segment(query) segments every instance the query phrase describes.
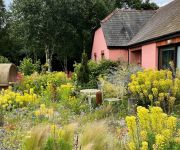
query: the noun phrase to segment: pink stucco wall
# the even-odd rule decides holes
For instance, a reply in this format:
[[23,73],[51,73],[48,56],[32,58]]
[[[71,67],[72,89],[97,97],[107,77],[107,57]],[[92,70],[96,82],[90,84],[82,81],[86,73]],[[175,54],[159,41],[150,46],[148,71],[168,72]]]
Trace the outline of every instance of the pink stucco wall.
[[142,67],[148,69],[157,69],[158,67],[158,50],[156,44],[157,43],[154,43],[150,44],[142,46]]
[[113,61],[119,61],[128,62],[128,50],[121,49],[118,49],[114,50],[109,50],[109,59]]
[[95,31],[94,39],[92,48],[91,59],[94,60],[95,60],[95,58],[94,54],[96,54],[96,60],[99,61],[102,59],[101,57],[102,51],[104,54],[104,58],[109,60],[116,61],[120,59],[120,60],[124,61],[128,61],[128,51],[123,49],[119,49],[109,50],[107,47],[103,32],[101,27]]

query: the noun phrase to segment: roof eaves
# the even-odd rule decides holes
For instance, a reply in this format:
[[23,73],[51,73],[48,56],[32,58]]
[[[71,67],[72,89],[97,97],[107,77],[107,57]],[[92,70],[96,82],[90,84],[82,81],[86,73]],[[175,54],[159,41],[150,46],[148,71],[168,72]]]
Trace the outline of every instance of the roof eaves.
[[135,47],[141,45],[141,46],[149,43],[163,41],[161,40],[166,40],[170,38],[180,37],[180,31],[178,31],[168,34],[157,37],[154,37],[154,38],[139,42],[127,45],[129,46],[127,47]]

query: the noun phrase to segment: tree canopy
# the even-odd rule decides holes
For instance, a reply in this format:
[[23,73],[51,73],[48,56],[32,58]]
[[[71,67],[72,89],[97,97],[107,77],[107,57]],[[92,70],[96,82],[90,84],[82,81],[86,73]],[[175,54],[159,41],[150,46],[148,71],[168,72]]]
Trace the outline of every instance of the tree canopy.
[[93,28],[98,25],[100,21],[117,7],[121,8],[134,9],[156,9],[158,8],[156,4],[152,3],[148,0],[144,1],[140,0],[14,0],[10,9],[6,13],[4,5],[2,0],[0,2],[0,17],[1,25],[0,32],[4,32],[3,34],[3,38],[0,37],[0,47],[1,51],[0,54],[10,58],[9,59],[15,62],[25,56],[31,57],[36,62],[39,58],[42,63],[47,63],[49,67],[49,71],[53,70],[52,69],[52,65],[56,69],[57,66],[62,66],[63,70],[67,70],[69,62],[72,64],[76,61],[80,62],[81,58],[81,54],[84,50],[90,55],[92,32]]

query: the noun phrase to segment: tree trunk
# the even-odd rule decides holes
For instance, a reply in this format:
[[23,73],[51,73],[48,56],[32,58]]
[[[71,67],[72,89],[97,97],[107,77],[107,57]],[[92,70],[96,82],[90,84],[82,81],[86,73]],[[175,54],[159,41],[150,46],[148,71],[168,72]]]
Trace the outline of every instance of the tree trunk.
[[51,72],[52,70],[52,54],[50,54],[50,51],[48,47],[46,46],[45,52],[46,56],[46,63],[48,66],[48,72]]

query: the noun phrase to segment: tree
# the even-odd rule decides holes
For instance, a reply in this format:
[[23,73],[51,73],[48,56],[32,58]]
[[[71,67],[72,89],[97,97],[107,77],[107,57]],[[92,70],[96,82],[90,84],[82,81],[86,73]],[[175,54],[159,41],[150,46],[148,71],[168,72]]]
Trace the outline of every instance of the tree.
[[0,0],[0,29],[2,29],[4,24],[5,8],[5,6],[3,0]]
[[146,1],[142,0],[116,0],[115,5],[116,7],[121,8],[129,8],[133,9],[142,10],[142,9],[145,10],[155,10],[159,8],[155,3],[151,2],[149,1],[151,0],[144,0]]
[[89,73],[88,62],[88,58],[86,53],[84,51],[82,55],[82,59],[81,63],[80,68],[77,74],[77,78],[78,84],[83,85],[88,83],[89,81]]
[[52,69],[52,64],[56,59],[55,63],[60,62],[65,70],[67,70],[68,62],[74,63],[74,61],[80,62],[82,51],[86,49],[87,54],[90,54],[91,48],[92,31],[95,26],[99,25],[99,22],[117,7],[121,8],[144,9],[155,9],[156,6],[148,0],[144,2],[141,0],[14,0],[10,13],[9,21],[8,34],[10,34],[11,39],[12,43],[17,43],[19,51],[15,51],[15,54],[22,54],[29,57],[33,58],[35,61],[39,59],[46,58],[45,62],[49,65],[48,70],[51,71]]
[[60,13],[59,13],[61,2],[54,0],[48,1],[50,0],[14,0],[12,8],[12,27],[13,33],[15,36],[19,35],[19,41],[23,43],[23,47],[28,51],[36,53],[36,51],[43,50],[45,54],[46,60],[47,65],[48,63],[48,71],[52,71],[52,58],[55,51],[56,46],[62,36],[63,27],[64,27],[62,18]]

